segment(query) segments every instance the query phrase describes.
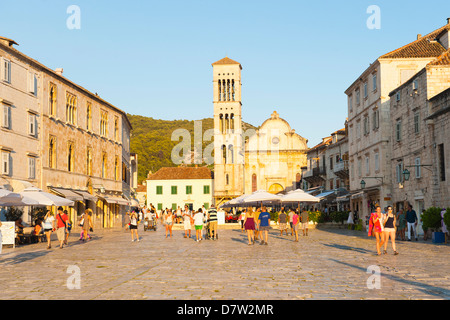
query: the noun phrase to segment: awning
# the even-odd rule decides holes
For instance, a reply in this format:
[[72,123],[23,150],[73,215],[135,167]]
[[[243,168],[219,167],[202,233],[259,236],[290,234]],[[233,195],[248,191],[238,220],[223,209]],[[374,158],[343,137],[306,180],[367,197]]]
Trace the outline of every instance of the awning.
[[363,190],[362,192],[359,192],[351,195],[351,199],[354,199],[362,197],[364,194]]
[[74,192],[82,196],[84,200],[88,200],[96,202],[98,198],[95,196],[86,191],[76,190]]
[[338,202],[345,202],[350,200],[350,195],[346,194],[348,195],[337,197],[336,200]]
[[323,192],[315,196],[318,198],[322,200],[329,196],[334,194],[336,192],[332,191],[325,191],[327,192]]
[[67,199],[74,201],[83,201],[83,197],[69,189],[57,188],[50,187],[50,190],[61,195]]
[[105,200],[108,203],[113,204],[126,205],[130,205],[130,202],[123,198],[118,197],[106,196],[101,196],[101,198]]

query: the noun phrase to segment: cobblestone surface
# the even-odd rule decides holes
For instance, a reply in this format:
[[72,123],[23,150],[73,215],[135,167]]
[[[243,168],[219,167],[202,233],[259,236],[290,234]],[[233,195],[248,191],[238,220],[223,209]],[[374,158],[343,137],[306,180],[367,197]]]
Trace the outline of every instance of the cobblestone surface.
[[[280,236],[277,229],[270,230],[269,245],[247,245],[247,236],[238,229],[219,230],[219,241],[186,239],[182,230],[174,230],[172,238],[165,238],[164,229],[160,225],[156,232],[139,230],[141,242],[131,242],[130,233],[122,230],[104,230],[95,233],[91,241],[84,243],[78,241],[77,232],[70,236],[69,246],[59,250],[56,239],[53,243],[54,248],[47,250],[45,243],[3,249],[0,259],[0,299],[96,299],[135,300],[139,299],[190,300],[204,299],[211,300],[237,299],[242,300],[339,299],[450,299],[450,244],[434,244],[430,241],[397,242],[399,255],[395,257],[389,244],[388,255],[376,256],[375,240],[361,232],[342,229],[312,229],[307,237],[300,236],[298,243],[289,235]],[[374,275],[367,269],[372,266],[378,267],[381,273],[381,289],[368,289],[367,280]],[[80,288],[69,289],[67,283],[73,283],[74,274],[67,272],[71,265],[79,268]]]

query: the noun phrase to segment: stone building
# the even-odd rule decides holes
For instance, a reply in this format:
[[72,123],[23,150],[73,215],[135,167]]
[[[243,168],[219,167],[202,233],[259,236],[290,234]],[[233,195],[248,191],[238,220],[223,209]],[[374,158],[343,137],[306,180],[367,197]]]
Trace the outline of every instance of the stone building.
[[303,167],[302,177],[303,183],[302,188],[308,192],[322,199],[320,204],[322,209],[326,207],[330,210],[340,210],[348,207],[349,199],[347,195],[349,186],[348,142],[347,125],[345,121],[346,126],[334,132],[329,136],[323,138],[321,143],[307,150],[307,166]]
[[302,166],[306,165],[307,140],[296,133],[284,119],[280,118],[277,112],[273,113],[270,118],[263,123],[259,130],[251,130],[244,132],[242,126],[241,75],[242,67],[240,63],[226,57],[212,64],[213,70],[214,137],[214,199],[216,205],[237,197],[243,194],[248,194],[257,189],[262,189],[276,193],[294,188],[300,181]]
[[182,166],[178,167],[163,167],[156,172],[149,175],[146,181],[147,199],[147,206],[151,204],[159,211],[167,208],[175,211],[179,206],[183,211],[185,204],[189,206],[191,210],[197,210],[203,206],[207,209],[211,206],[212,202],[214,184],[213,186],[212,172],[206,167],[191,167]]
[[[432,194],[433,196],[432,205],[437,207],[446,208],[450,207],[450,120],[450,88],[429,99],[429,109],[430,115],[426,118],[433,138],[432,151],[432,163],[435,174],[432,181]],[[450,65],[450,61],[447,52],[447,69]],[[447,79],[450,80],[450,74]]]
[[294,190],[300,188],[301,174],[301,168],[306,165],[307,140],[298,134],[292,129],[287,121],[279,117],[278,113],[274,111],[269,119],[264,122],[254,135],[250,136],[245,145],[245,188],[244,193],[248,194],[258,190],[265,190],[272,193],[277,193],[285,191]]
[[446,179],[445,167],[449,165],[445,162],[445,145],[450,136],[448,129],[448,114],[445,109],[448,105],[448,88],[450,88],[450,50],[446,50],[443,54],[428,64],[408,81],[390,93],[391,133],[391,142],[392,152],[391,169],[394,174],[394,180],[392,188],[392,200],[397,210],[406,208],[407,204],[411,204],[419,214],[425,209],[432,206],[446,207],[450,205],[448,183]]
[[[10,81],[3,81],[0,86],[0,100],[10,109],[11,127],[2,131],[2,150],[10,150],[14,155],[10,161],[15,171],[10,171],[11,180],[25,180],[47,192],[52,192],[75,201],[75,206],[68,208],[70,219],[75,222],[87,207],[93,209],[95,226],[108,228],[118,225],[121,220],[121,215],[130,203],[131,190],[129,181],[131,166],[129,147],[131,126],[125,113],[100,97],[68,79],[62,75],[63,69],[52,70],[15,49],[13,40],[2,40],[0,44],[0,53],[3,65],[10,69],[2,69],[4,75],[10,76]],[[27,150],[18,152],[17,139],[24,139],[23,147]],[[33,165],[35,170],[33,179],[31,175]],[[7,135],[15,135],[15,140]],[[14,91],[10,90],[11,86],[15,87]],[[24,119],[28,125],[23,125]],[[19,187],[14,191],[21,191]]]
[[345,92],[348,97],[349,156],[350,166],[350,172],[351,208],[363,218],[377,205],[384,207],[393,202],[393,186],[395,182],[395,172],[392,172],[391,161],[392,157],[390,144],[392,131],[390,110],[391,104],[389,93],[406,82],[414,75],[438,57],[448,49],[450,22],[442,27],[424,36],[418,35],[416,40],[400,48],[379,57],[361,74],[356,79]]

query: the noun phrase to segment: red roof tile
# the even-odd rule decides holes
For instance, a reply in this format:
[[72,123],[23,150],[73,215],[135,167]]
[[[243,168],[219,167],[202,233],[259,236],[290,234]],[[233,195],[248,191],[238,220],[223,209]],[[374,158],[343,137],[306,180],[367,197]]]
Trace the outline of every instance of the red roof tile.
[[410,43],[395,50],[381,56],[380,58],[389,58],[393,59],[398,58],[422,58],[437,57],[441,55],[446,49],[439,42],[435,41],[438,36],[443,32],[450,30],[450,23],[422,37],[417,40]]
[[211,170],[206,167],[163,167],[153,174],[148,177],[148,180],[168,180],[201,179],[211,179],[212,177]]

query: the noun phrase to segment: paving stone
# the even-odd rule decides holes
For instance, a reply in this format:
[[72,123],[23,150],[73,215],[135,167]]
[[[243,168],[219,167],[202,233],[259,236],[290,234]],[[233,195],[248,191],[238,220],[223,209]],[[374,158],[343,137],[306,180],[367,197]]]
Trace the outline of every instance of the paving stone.
[[[67,247],[58,250],[56,240],[51,250],[47,250],[44,243],[21,246],[13,249],[5,247],[0,257],[0,299],[26,299],[30,300],[53,299],[180,300],[288,300],[315,299],[319,300],[376,299],[450,299],[450,267],[448,263],[450,245],[438,245],[420,240],[416,242],[397,242],[399,256],[392,255],[392,248],[388,247],[388,255],[376,256],[374,239],[361,232],[343,229],[313,229],[306,238],[300,235],[298,243],[289,235],[280,236],[278,230],[270,230],[269,245],[247,245],[247,235],[236,229],[219,229],[219,241],[203,240],[197,243],[193,238],[185,239],[183,230],[174,230],[172,238],[165,238],[163,229],[159,227],[157,231],[146,232],[139,230],[141,242],[131,242],[130,234],[122,230],[102,230],[94,234],[91,241],[84,243],[78,241],[78,234],[72,234]],[[366,281],[373,275],[367,271],[370,266],[380,267],[381,289],[369,289]],[[67,280],[75,275],[68,273],[68,266],[79,267],[80,288],[68,289]]]

